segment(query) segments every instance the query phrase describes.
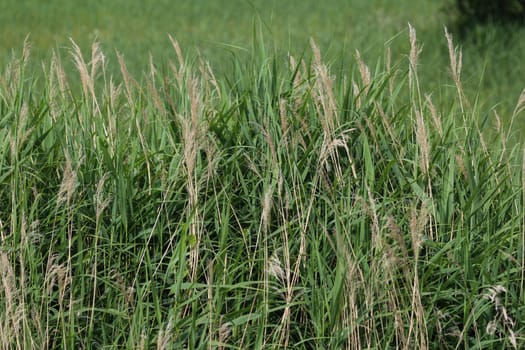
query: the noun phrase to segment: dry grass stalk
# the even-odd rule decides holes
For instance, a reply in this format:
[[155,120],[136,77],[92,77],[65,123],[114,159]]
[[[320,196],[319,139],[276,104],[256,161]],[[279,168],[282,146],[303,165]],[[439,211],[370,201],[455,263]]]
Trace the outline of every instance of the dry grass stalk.
[[31,48],[31,45],[29,41],[29,35],[27,35],[24,40],[22,56],[22,65],[21,67],[22,71],[24,70],[29,60]]
[[71,283],[71,277],[69,274],[65,265],[56,262],[57,258],[57,255],[51,255],[48,261],[46,272],[45,281],[45,288],[48,294],[51,295],[53,291],[54,286],[57,285],[58,289],[58,304],[60,310],[65,310],[65,306],[64,302],[67,290]]
[[408,23],[409,29],[410,50],[409,59],[409,86],[413,87],[418,85],[416,80],[417,78],[417,74],[418,58],[421,51],[418,47],[417,44],[416,32],[414,28]]
[[[204,145],[206,132],[204,123],[201,119],[201,108],[203,104],[201,98],[199,87],[199,82],[196,77],[191,77],[188,81],[189,106],[190,108],[188,116],[181,116],[183,130],[184,150],[184,159],[188,176],[193,175],[197,164],[197,157],[199,148]],[[193,177],[192,183],[196,181]]]
[[92,44],[91,51],[91,60],[88,65],[84,60],[79,46],[70,37],[70,41],[73,47],[71,54],[76,67],[79,73],[83,92],[86,102],[91,96],[94,111],[100,115],[100,110],[95,91],[95,85],[96,75],[100,67],[104,65],[105,57],[100,48],[99,43],[95,42]]
[[141,332],[140,336],[136,337],[135,336],[134,343],[135,343],[133,347],[136,349],[141,350],[145,350],[146,348],[146,342],[148,338],[148,335],[145,333],[148,332],[144,328]]
[[412,291],[410,324],[407,339],[411,339],[412,335],[414,338],[414,344],[418,344],[417,349],[427,349],[428,347],[427,330],[423,304],[422,303],[420,292],[419,279],[418,264],[422,240],[422,236],[429,219],[428,209],[423,201],[422,208],[418,211],[414,206],[410,218],[410,230],[414,257],[413,266],[413,278]]
[[126,308],[133,308],[135,303],[135,288],[126,281],[119,271],[112,269],[110,275],[111,279],[113,280],[118,287],[125,302]]
[[345,346],[346,349],[353,349],[358,350],[363,348],[361,341],[361,336],[359,314],[360,305],[356,299],[357,289],[355,286],[356,282],[355,277],[355,272],[351,270],[345,284],[345,290],[346,306],[343,310],[343,322],[351,332]]
[[298,68],[298,66],[295,57],[290,54],[288,54],[290,69],[292,72],[296,72],[293,82],[293,87],[294,91],[300,87],[302,83],[302,79],[301,70],[296,68]]
[[112,78],[110,77],[108,87],[109,105],[105,114],[106,118],[106,123],[103,123],[102,125],[104,132],[108,145],[107,149],[109,154],[114,157],[116,151],[117,141],[117,127],[116,125],[119,111],[118,110],[118,103],[117,99],[121,96],[122,86],[121,84],[115,86]]
[[[308,148],[306,140],[310,138],[310,132],[308,123],[302,110],[304,106],[304,94],[308,92],[308,86],[307,82],[303,80],[303,76],[307,76],[307,70],[304,61],[301,61],[301,66],[299,67],[295,59],[292,55],[287,55],[290,63],[290,71],[294,74],[291,95],[288,99],[280,101],[279,110],[281,118],[281,125],[286,133],[287,141],[285,145],[288,152],[288,145],[300,145],[304,148]],[[290,128],[288,124],[288,115],[294,116],[294,119],[300,123],[300,129],[294,127]],[[290,111],[287,112],[288,107]]]
[[404,309],[406,305],[399,305],[403,302],[399,296],[399,291],[393,286],[396,286],[396,272],[390,268],[384,270],[388,277],[388,280],[383,283],[388,286],[392,286],[392,288],[386,288],[387,300],[387,306],[390,313],[392,314],[395,332],[396,349],[409,349],[411,345],[408,341],[406,331],[406,325],[408,321],[405,318],[406,313]]
[[[118,111],[117,107],[119,107],[118,100],[122,94],[122,84],[115,85],[112,78],[110,78],[109,83],[109,107],[112,111],[116,112]],[[111,118],[111,119],[114,123],[115,118]]]
[[11,160],[17,159],[21,146],[27,141],[33,130],[35,126],[28,127],[28,122],[29,108],[25,100],[22,104],[16,123],[16,128],[11,129],[11,132],[9,136],[10,143]]
[[61,185],[57,197],[57,205],[61,205],[65,202],[69,206],[70,201],[76,188],[77,182],[77,174],[73,167],[71,156],[66,151],[65,157],[65,161]]
[[346,139],[346,135],[342,135],[341,137],[334,139],[329,143],[324,143],[322,148],[320,152],[319,159],[320,170],[323,171],[323,179],[326,180],[326,184],[329,184],[326,174],[332,171],[334,171],[337,178],[342,179],[343,175],[343,171],[341,166],[339,163],[339,157],[338,150],[340,149],[344,150],[347,156],[350,161],[350,165],[353,173],[353,177],[357,178],[353,161],[352,161]]
[[371,239],[373,248],[378,249],[376,250],[381,251],[382,247],[382,240],[380,235],[379,218],[377,212],[375,201],[371,190],[367,184],[367,189],[369,204],[369,213],[371,217],[372,221],[372,237]]
[[[505,133],[502,125],[501,118],[497,112],[498,111],[494,110],[494,116],[496,124],[495,128],[498,134],[499,132],[499,139],[501,147],[500,156],[498,161],[499,165],[503,164],[505,157],[507,149],[508,136],[510,135],[510,128],[509,131],[509,135],[505,135]],[[479,141],[483,144],[484,143],[484,139],[483,139]],[[496,181],[498,181],[499,183],[499,181],[496,177]]]
[[98,228],[98,224],[101,216],[103,212],[108,206],[111,200],[111,198],[109,195],[105,198],[103,198],[104,186],[107,179],[109,177],[108,174],[104,174],[104,176],[102,176],[97,184],[96,188],[95,199],[96,225]]
[[489,301],[494,307],[495,314],[494,319],[487,324],[486,331],[489,334],[498,334],[501,340],[506,335],[513,349],[517,349],[517,342],[516,335],[514,331],[516,324],[515,320],[509,315],[505,306],[501,301],[500,295],[508,292],[502,285],[498,285],[489,288],[488,292],[483,295],[483,298]]
[[[293,56],[289,54],[290,70],[295,73],[293,81],[293,93],[289,100],[293,102],[292,109],[292,113],[295,117],[300,114],[300,109],[305,105],[303,95],[308,89],[308,85],[303,77],[308,77],[308,70],[304,61],[299,62],[301,63],[300,67]],[[307,133],[310,132],[306,126],[303,131]]]
[[[104,74],[105,64],[105,56],[103,52],[100,47],[99,43],[95,41],[92,43],[91,50],[91,60],[89,63],[90,69],[91,67],[90,74],[90,81],[91,79],[93,90],[94,88],[94,84],[100,68]],[[93,97],[95,100],[95,95],[93,92]]]
[[371,75],[369,67],[367,66],[363,60],[359,51],[360,50],[356,50],[355,57],[358,64],[358,67],[363,85],[363,90],[365,97],[368,93],[370,88],[371,82]]
[[167,111],[160,97],[159,91],[156,86],[156,82],[155,80],[157,72],[156,71],[152,56],[150,53],[149,58],[149,62],[150,70],[149,77],[146,78],[146,83],[148,91],[149,91],[154,104],[158,111],[163,115],[165,115]]
[[[207,100],[212,100],[214,92],[219,100],[222,98],[222,93],[215,75],[210,65],[209,61],[205,60],[201,54],[198,50],[199,64],[199,70],[201,74],[201,78],[204,84],[205,90],[205,95]],[[210,84],[214,88],[212,89],[210,88]]]
[[178,67],[170,61],[169,63],[171,68],[174,73],[176,78],[179,85],[179,86],[183,86],[184,82],[184,73],[186,69],[186,66],[184,58],[182,54],[182,51],[178,42],[169,35],[169,39],[176,53],[176,54],[178,61]]
[[146,111],[142,110],[142,114],[143,118],[134,118],[137,134],[139,137],[141,147],[143,151],[145,160],[147,173],[148,177],[148,193],[151,193],[152,183],[151,166],[148,154],[149,147],[148,146],[144,136],[144,124],[148,125],[149,119],[149,115]]
[[[433,201],[433,193],[431,177],[429,176],[430,166],[430,155],[431,149],[429,137],[428,133],[422,113],[418,110],[416,110],[416,140],[420,151],[419,158],[419,165],[422,172],[425,177],[427,177],[427,186],[426,190],[428,195],[431,202]],[[434,233],[433,225],[429,225],[429,234],[432,239],[437,238],[433,236],[435,232]],[[429,216],[428,220],[432,220],[432,216]]]
[[133,112],[135,110],[134,93],[132,89],[132,85],[135,86],[139,86],[134,79],[129,73],[123,57],[117,50],[116,52],[117,57],[119,64],[120,70],[123,78],[124,84],[126,91],[126,96],[130,107]]
[[361,349],[364,347],[361,343],[361,328],[360,313],[361,305],[358,305],[357,296],[359,292],[359,288],[364,286],[364,282],[363,273],[360,269],[358,263],[355,262],[355,255],[350,244],[344,241],[345,235],[336,235],[336,242],[338,249],[340,249],[341,258],[344,259],[347,272],[344,287],[344,305],[342,305],[342,323],[349,331],[349,336],[345,346],[346,349]]
[[[338,178],[342,179],[342,170],[339,160],[338,149],[341,148],[347,150],[347,154],[349,154],[345,135],[338,138],[335,135],[336,130],[339,126],[339,122],[333,87],[334,79],[329,74],[327,66],[322,63],[320,52],[312,38],[311,40],[311,47],[314,54],[314,61],[312,66],[315,74],[314,88],[312,94],[315,106],[323,131],[323,142],[321,148],[319,162],[319,167],[321,171],[326,172],[333,170]],[[327,178],[325,173],[323,173],[323,180]]]
[[391,49],[388,45],[388,47],[386,47],[386,59],[385,57],[386,63],[386,69],[389,79],[389,90],[390,98],[392,98],[393,100],[394,94],[395,82],[394,75],[392,71],[391,60]]
[[[3,88],[0,90],[0,96],[4,99],[6,103],[10,104],[15,102],[15,97],[16,97],[19,85],[23,83],[21,79],[23,76],[24,71],[29,59],[31,48],[29,40],[29,36],[26,36],[23,46],[22,57],[20,58],[14,58],[8,62],[3,78],[0,74],[0,86]],[[5,95],[1,94],[2,91],[4,91]]]
[[[286,289],[285,294],[285,299],[286,305],[280,322],[281,326],[280,342],[285,349],[288,348],[290,335],[290,325],[291,305],[293,298],[295,286],[297,282],[297,276],[292,276],[291,271],[291,262],[289,242],[289,233],[286,224],[283,233],[283,245],[284,269],[282,272],[282,282]],[[290,222],[286,216],[287,210],[281,205],[281,215],[284,222]],[[300,256],[296,258],[300,261]]]
[[463,153],[464,155],[464,150],[462,150],[461,153],[456,154],[455,159],[459,169],[465,180],[469,181],[469,176],[466,168],[464,159],[462,155]]
[[430,163],[430,147],[428,137],[428,133],[424,121],[423,117],[420,111],[416,110],[416,119],[417,125],[416,136],[416,140],[420,150],[419,164],[422,171],[425,176],[428,176]]
[[68,89],[67,79],[61,63],[59,57],[53,49],[49,71],[49,79],[48,83],[49,101],[51,116],[56,123],[59,116],[60,111],[60,107],[63,106],[66,100],[66,93]]
[[[419,279],[417,276],[416,271],[414,280],[412,298],[412,313],[410,321],[410,326],[408,334],[407,339],[410,339],[412,330],[414,334],[414,344],[417,344],[416,348],[421,349],[428,349],[428,331],[427,329],[424,308],[421,298],[420,292]],[[414,326],[414,316],[416,320]]]
[[517,116],[524,110],[525,110],[525,89],[523,89],[517,102],[511,117],[506,138],[505,139],[505,143],[509,141],[508,140],[513,131],[513,128],[514,122]]
[[0,74],[0,97],[6,104],[10,99],[11,101],[11,98],[8,87],[7,81],[10,81],[8,77],[8,75],[9,63],[6,68],[6,72],[4,74]]
[[464,96],[464,92],[461,81],[462,59],[462,52],[460,49],[459,51],[454,47],[452,35],[448,31],[445,26],[445,36],[447,41],[449,54],[450,64],[450,69],[452,77],[455,83],[459,98],[460,98],[460,102],[462,113],[465,113],[465,108],[464,103],[466,103],[466,100]]
[[361,99],[361,92],[359,88],[359,87],[355,81],[352,81],[352,86],[353,94],[355,98],[355,103],[357,111],[358,110],[360,109],[362,104]]
[[289,248],[287,244],[287,238],[285,233],[284,235],[284,244],[283,251],[285,256],[284,259],[287,266],[283,269],[281,261],[278,256],[276,251],[274,251],[267,264],[268,275],[274,278],[285,288],[285,292],[281,294],[285,301],[285,307],[281,317],[279,331],[279,340],[280,348],[286,349],[288,347],[289,337],[290,315],[291,310],[290,305],[293,295],[293,285],[291,285],[290,277],[289,258]]
[[273,169],[278,169],[279,167],[279,160],[277,154],[277,149],[272,137],[272,133],[268,122],[266,122],[265,128],[261,128],[261,132],[264,136],[270,151],[271,159],[271,164],[268,165]]
[[267,263],[267,267],[269,275],[273,277],[279,281],[280,282],[284,284],[286,280],[286,275],[282,266],[282,264],[277,254],[276,250],[271,256],[268,261]]
[[224,349],[223,343],[224,345],[228,340],[231,335],[232,322],[227,322],[226,323],[222,323],[220,327],[219,328],[219,344],[220,342],[219,349]]
[[[26,284],[25,261],[25,254],[18,254],[18,265],[21,272],[17,276],[19,283],[18,287],[21,294],[22,304],[26,294],[27,296],[26,289]],[[28,227],[26,214],[23,211],[20,218],[20,225],[18,231],[20,235],[20,241],[21,249],[25,249],[29,246],[30,240],[27,229]],[[13,216],[12,218],[12,224],[14,223]],[[15,225],[12,226],[15,227]]]
[[312,38],[310,42],[314,57],[313,68],[315,76],[314,96],[318,113],[321,118],[321,123],[328,144],[337,126],[337,121],[336,114],[337,110],[336,105],[335,98],[333,94],[333,79],[329,74],[328,67],[322,63],[320,52]]
[[[487,146],[483,132],[480,130],[478,126],[476,126],[476,130],[478,134],[481,147],[481,149],[483,152],[488,158],[490,165],[493,165],[493,161],[492,158],[488,157],[490,156],[490,153]],[[499,181],[498,177],[495,177],[495,180],[498,184],[499,182]]]
[[416,208],[412,208],[410,219],[410,230],[412,242],[412,247],[414,256],[417,261],[419,258],[420,250],[421,246],[423,233],[428,223],[429,219],[429,213],[425,203],[424,201],[419,212]]
[[273,204],[273,197],[274,187],[273,185],[269,185],[264,193],[262,204],[261,219],[261,226],[262,232],[267,233],[268,231],[268,227],[269,223],[271,220],[271,211]]
[[199,176],[197,167],[199,150],[205,147],[206,143],[206,124],[201,118],[203,102],[201,98],[199,80],[195,77],[191,77],[187,82],[187,86],[189,97],[189,115],[179,117],[182,128],[184,162],[187,178],[188,206],[188,218],[190,218],[190,234],[195,240],[195,244],[190,253],[191,273],[192,279],[195,278],[198,266],[202,225],[199,209],[199,194],[201,183]]
[[9,102],[13,100],[13,96],[14,92],[11,86],[15,80],[13,77],[15,69],[13,67],[15,60],[12,60],[7,63],[6,68],[4,74],[0,74],[0,96],[5,103],[9,105]]
[[525,89],[523,89],[521,93],[517,103],[513,112],[513,118],[525,110]]
[[96,214],[95,221],[95,228],[96,226],[94,242],[92,248],[94,252],[94,259],[92,267],[92,274],[93,286],[94,286],[91,297],[92,301],[91,305],[90,328],[94,327],[95,318],[94,314],[95,314],[97,295],[97,287],[99,274],[98,271],[99,266],[98,261],[98,243],[100,231],[100,217],[102,213],[109,204],[109,198],[104,199],[102,198],[104,185],[107,175],[106,173],[99,181],[96,186],[95,201],[95,210]]
[[430,95],[426,94],[425,99],[427,103],[427,108],[429,109],[432,119],[434,125],[441,139],[442,137],[443,139],[444,133],[441,121],[441,115],[439,115],[435,106],[433,103]]
[[9,349],[13,341],[13,337],[20,333],[19,325],[20,321],[20,316],[17,311],[17,305],[19,301],[18,291],[15,274],[10,260],[6,252],[0,251],[0,275],[2,287],[0,290],[0,300],[2,304],[3,316],[0,322],[0,344],[3,349]]
[[502,142],[505,138],[503,132],[502,124],[501,119],[497,111],[494,111],[494,116],[496,121],[496,125],[495,126],[496,130],[502,137]]
[[449,54],[450,64],[451,71],[453,79],[456,84],[461,82],[461,80],[462,56],[461,50],[460,49],[458,58],[458,50],[454,47],[452,35],[448,31],[445,26],[445,35],[447,42]]
[[393,310],[394,320],[394,324],[396,332],[396,339],[397,349],[409,349],[410,347],[407,341],[405,331],[405,320],[403,319],[403,315],[402,311],[400,311],[399,307],[395,302],[397,301],[395,297],[395,293],[389,293],[392,297],[391,303],[391,307]]
[[281,125],[282,135],[282,139],[288,154],[288,126],[287,105],[287,100],[283,99],[279,99],[279,113]]
[[[374,149],[381,155],[381,150],[379,146],[380,145],[378,137],[377,138],[377,133],[376,128],[374,124],[370,119],[367,114],[363,114],[363,118],[369,131],[373,141],[373,145],[377,148]],[[362,129],[362,128],[363,127],[359,128]]]
[[60,59],[60,58],[59,54],[58,56],[55,51],[53,51],[51,68],[54,73],[55,76],[58,84],[60,94],[65,101],[66,97],[66,93],[69,89],[68,83],[67,81],[67,77]]
[[157,342],[156,349],[159,350],[171,349],[171,347],[170,342],[172,338],[173,321],[174,320],[170,318],[166,326],[165,327],[160,329],[157,335]]
[[404,260],[408,260],[409,256],[407,247],[405,241],[405,240],[401,234],[401,231],[395,220],[393,216],[391,216],[391,215],[387,217],[387,227],[391,236],[398,245],[401,251]]

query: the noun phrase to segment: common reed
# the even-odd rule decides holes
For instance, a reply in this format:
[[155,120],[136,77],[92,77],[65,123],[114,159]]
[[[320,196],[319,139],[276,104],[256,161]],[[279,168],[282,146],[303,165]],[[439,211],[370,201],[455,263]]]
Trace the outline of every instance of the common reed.
[[[481,130],[481,104],[468,102],[461,80],[462,58],[449,33],[445,32],[455,97],[445,104],[437,103],[431,91],[422,91],[417,67],[423,63],[414,27],[408,27],[409,54],[397,61],[389,52],[373,66],[357,52],[349,76],[342,76],[323,60],[321,48],[312,40],[310,55],[269,55],[262,47],[246,60],[232,59],[232,73],[217,75],[202,56],[188,57],[173,37],[174,61],[161,66],[152,57],[142,78],[130,75],[123,56],[116,54],[121,77],[110,76],[106,67],[112,63],[94,42],[88,60],[73,41],[70,55],[78,72],[66,74],[56,53],[44,70],[45,79],[24,74],[30,46],[26,43],[20,58],[14,59],[0,77],[0,201],[0,346],[4,349],[79,348],[302,349],[399,349],[518,348],[524,347],[524,186],[523,150],[512,142],[512,129]],[[514,119],[523,113],[523,91],[514,110]]]

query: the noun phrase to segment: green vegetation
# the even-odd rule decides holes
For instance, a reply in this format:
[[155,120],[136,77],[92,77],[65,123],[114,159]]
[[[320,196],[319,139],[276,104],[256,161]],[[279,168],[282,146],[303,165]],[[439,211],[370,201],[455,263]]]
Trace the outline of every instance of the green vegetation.
[[500,21],[519,20],[523,21],[525,18],[525,0],[499,0],[495,1],[487,0],[456,0],[456,7],[460,14],[462,16],[474,21]]
[[[93,348],[166,349],[428,349],[492,349],[525,347],[525,154],[521,141],[525,108],[524,76],[525,28],[477,23],[460,32],[439,1],[354,1],[343,6],[340,1],[185,1],[87,1],[6,1],[0,4],[0,153],[0,341],[1,349]],[[443,26],[450,23],[454,39]]]
[[[490,134],[480,131],[492,127],[479,102],[467,98],[461,78],[461,56],[447,33],[451,78],[441,96],[449,96],[448,103],[434,103],[434,96],[425,94],[417,68],[424,65],[414,31],[410,27],[407,54],[392,58],[388,53],[370,69],[358,53],[347,75],[334,75],[312,40],[310,59],[267,54],[262,42],[249,60],[233,60],[232,73],[219,79],[204,59],[189,59],[173,39],[174,59],[161,74],[154,61],[140,81],[129,74],[123,58],[119,62],[120,78],[109,77],[100,45],[93,44],[90,57],[83,57],[75,43],[71,47],[76,73],[65,73],[57,55],[45,64],[44,73],[26,73],[29,47],[7,66],[0,80],[0,199],[3,204],[0,214],[0,345],[4,348],[252,349],[430,348],[435,349],[524,347],[524,298],[525,232],[523,211],[525,179],[522,149],[509,142],[515,121],[525,107],[525,93],[520,97],[507,127],[500,122]],[[67,88],[76,80],[81,90]]]

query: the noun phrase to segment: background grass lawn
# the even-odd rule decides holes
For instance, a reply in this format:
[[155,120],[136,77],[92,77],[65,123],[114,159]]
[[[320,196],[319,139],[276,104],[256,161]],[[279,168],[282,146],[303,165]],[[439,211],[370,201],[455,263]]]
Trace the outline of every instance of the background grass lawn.
[[[179,41],[184,51],[190,55],[198,49],[218,73],[231,71],[231,52],[238,58],[253,52],[255,32],[259,32],[270,47],[280,52],[308,53],[308,40],[312,36],[320,47],[326,60],[336,69],[348,70],[356,48],[372,67],[384,53],[385,44],[391,46],[394,56],[406,53],[408,48],[405,37],[408,22],[416,28],[423,47],[420,70],[422,89],[433,92],[438,101],[443,94],[443,104],[447,104],[448,96],[443,85],[449,75],[447,70],[448,58],[443,32],[444,25],[454,25],[444,10],[446,2],[425,0],[419,1],[400,0],[395,2],[382,0],[370,1],[359,0],[347,1],[330,0],[322,2],[313,0],[269,1],[258,0],[196,1],[91,1],[87,2],[59,0],[45,1],[29,0],[23,1],[7,0],[0,3],[0,51],[5,60],[12,50],[20,51],[24,39],[29,33],[35,65],[42,59],[50,56],[51,49],[56,48],[65,58],[70,48],[69,38],[73,38],[86,53],[93,39],[99,40],[110,59],[109,64],[110,71],[119,72],[113,49],[117,49],[123,54],[131,73],[137,75],[147,68],[150,52],[159,65],[174,54],[167,37],[168,33]],[[488,111],[495,107],[506,121],[510,115],[523,86],[525,48],[524,29],[507,30],[491,27],[476,27],[462,40],[456,34],[456,42],[464,49],[463,78],[466,92]],[[71,67],[67,59],[66,66]]]

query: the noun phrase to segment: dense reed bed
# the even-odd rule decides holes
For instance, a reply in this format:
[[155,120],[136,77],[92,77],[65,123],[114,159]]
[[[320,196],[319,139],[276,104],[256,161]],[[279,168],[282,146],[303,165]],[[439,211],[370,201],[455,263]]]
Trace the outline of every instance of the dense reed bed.
[[[66,76],[58,55],[45,65],[41,74],[26,75],[24,67],[29,59],[29,46],[3,70],[0,80],[0,343],[2,349],[93,348],[168,349],[392,349],[520,348],[524,346],[524,185],[523,150],[511,139],[514,127],[502,128],[497,115],[483,119],[478,103],[466,100],[461,81],[461,54],[448,34],[452,96],[448,104],[434,105],[432,95],[420,90],[417,70],[420,47],[410,26],[410,53],[393,62],[388,51],[371,70],[356,51],[352,76],[335,76],[312,40],[311,58],[271,56],[262,48],[248,60],[235,60],[232,75],[217,77],[203,58],[188,59],[173,38],[174,58],[163,71],[151,58],[150,70],[139,79],[128,74],[124,59],[119,55],[120,77],[107,76],[105,56],[96,42],[87,58],[72,41],[71,55],[79,74]],[[511,119],[518,117],[525,107],[523,92]]]

